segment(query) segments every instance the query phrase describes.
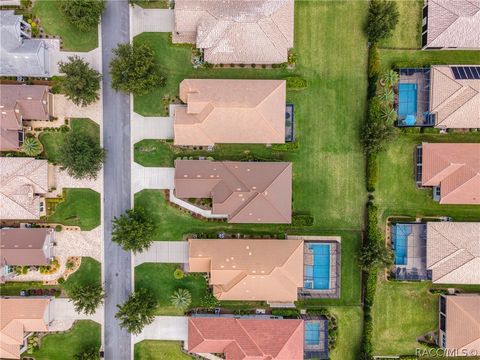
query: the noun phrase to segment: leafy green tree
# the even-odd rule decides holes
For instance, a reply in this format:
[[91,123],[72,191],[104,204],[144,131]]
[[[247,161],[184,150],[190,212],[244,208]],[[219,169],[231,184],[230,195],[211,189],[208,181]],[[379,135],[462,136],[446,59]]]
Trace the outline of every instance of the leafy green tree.
[[79,353],[74,356],[75,360],[98,360],[100,359],[99,352],[98,350],[92,347],[86,349],[80,353]]
[[113,223],[112,240],[120,245],[125,251],[141,252],[144,250],[149,248],[153,241],[153,234],[155,227],[153,222],[145,213],[143,208],[136,207],[138,208],[128,210],[119,217],[115,217]]
[[138,45],[134,43],[133,45],[129,44],[119,44],[113,51],[116,56],[110,63],[110,70],[112,78],[112,87],[116,90],[132,93],[136,95],[144,94],[159,86],[165,86],[166,81],[165,77],[161,75],[154,57],[154,52],[152,48],[144,44]]
[[375,97],[369,101],[367,120],[364,125],[362,131],[362,142],[366,153],[375,154],[382,150],[386,142],[393,134],[393,129],[391,125],[383,120],[381,116],[381,103],[379,97]]
[[28,156],[36,156],[40,154],[43,150],[43,146],[37,138],[33,137],[26,137],[21,147],[21,150]]
[[86,285],[76,285],[67,291],[70,300],[73,304],[75,309],[78,313],[83,313],[89,315],[94,314],[98,306],[103,303],[104,295],[103,287],[99,284],[88,284]]
[[65,73],[66,76],[58,79],[60,90],[65,96],[75,104],[79,106],[87,106],[99,99],[99,94],[101,75],[99,72],[89,67],[89,64],[77,56],[68,57],[68,62],[59,62],[59,69],[61,73]]
[[69,175],[77,179],[95,179],[102,166],[105,156],[105,151],[100,146],[97,140],[88,134],[82,131],[71,131],[67,133],[61,146],[61,150],[58,161],[62,168],[66,169]]
[[360,252],[359,260],[362,268],[365,271],[369,271],[373,269],[377,269],[380,267],[386,267],[391,266],[393,262],[392,259],[393,258],[391,250],[387,249],[386,245],[380,241],[377,237],[369,238],[367,244],[363,246]]
[[391,36],[399,20],[399,12],[395,1],[377,0],[371,0],[370,2],[369,13],[366,28],[366,33],[370,42],[375,43]]
[[120,322],[120,326],[133,334],[139,334],[145,326],[153,322],[155,315],[155,309],[157,305],[157,301],[153,294],[148,289],[140,289],[131,294],[130,295],[128,300],[122,305],[117,305],[119,310],[115,316]]
[[87,31],[93,28],[99,24],[101,15],[105,7],[105,0],[60,0],[60,8],[69,22],[79,29],[81,31]]
[[182,288],[178,289],[172,294],[171,299],[172,304],[178,309],[182,310],[187,309],[190,305],[192,300],[190,291],[186,289]]
[[382,75],[382,80],[386,87],[391,88],[396,85],[399,80],[399,74],[395,71],[390,69]]

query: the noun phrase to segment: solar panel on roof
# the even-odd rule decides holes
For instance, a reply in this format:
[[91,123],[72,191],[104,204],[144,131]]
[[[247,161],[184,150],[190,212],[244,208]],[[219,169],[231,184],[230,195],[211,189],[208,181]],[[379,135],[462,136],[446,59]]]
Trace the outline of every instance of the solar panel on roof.
[[472,67],[472,71],[474,75],[474,79],[480,79],[480,67]]
[[465,67],[463,68],[467,75],[467,79],[472,79],[473,77],[472,70],[471,72],[471,67]]
[[480,79],[480,66],[456,66],[451,68],[454,75],[455,79]]
[[454,75],[454,76],[455,79],[459,79],[460,77],[458,70],[458,68],[456,67],[452,67],[452,71]]
[[460,78],[461,79],[466,79],[466,75],[464,70],[463,67],[459,67],[458,70],[459,70]]

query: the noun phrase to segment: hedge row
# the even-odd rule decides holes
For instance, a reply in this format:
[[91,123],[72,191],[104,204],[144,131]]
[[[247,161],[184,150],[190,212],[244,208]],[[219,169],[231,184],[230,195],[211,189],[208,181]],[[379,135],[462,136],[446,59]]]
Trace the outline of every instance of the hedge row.
[[377,155],[375,154],[368,154],[367,157],[366,175],[367,181],[367,191],[372,192],[376,191],[375,190],[378,179],[378,162]]
[[306,88],[307,88],[307,80],[299,76],[290,76],[285,78],[288,91],[289,90],[302,90]]
[[314,223],[314,217],[310,215],[306,214],[294,214],[292,217],[292,226],[299,226],[303,227],[308,226],[312,226]]
[[272,311],[272,315],[276,316],[293,317],[297,318],[300,314],[300,312],[298,309],[294,308],[283,308],[281,309],[273,309]]
[[294,142],[288,142],[281,144],[272,144],[271,149],[274,151],[294,151],[298,150],[299,146],[299,143],[296,141],[292,141]]

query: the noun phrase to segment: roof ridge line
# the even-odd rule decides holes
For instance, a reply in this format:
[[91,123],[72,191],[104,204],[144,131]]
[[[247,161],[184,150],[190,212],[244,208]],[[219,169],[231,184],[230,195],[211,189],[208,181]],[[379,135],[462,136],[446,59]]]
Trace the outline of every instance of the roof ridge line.
[[[451,23],[442,31],[433,39],[429,42],[431,43],[436,40],[439,36],[448,30],[460,17],[460,16],[454,13],[448,9],[446,8],[438,2],[436,1],[434,1],[435,4],[440,7],[444,9],[448,12],[456,16],[456,19]],[[428,33],[428,28],[427,31]]]
[[[463,86],[450,96],[436,108],[443,108],[442,104],[443,105],[444,105],[451,100],[454,100],[451,98],[455,97],[455,98],[459,96],[461,94],[457,94],[460,92],[464,93],[465,92],[469,89],[473,90],[476,94],[475,94],[469,98],[459,106],[445,118],[442,122],[437,124],[437,125],[442,123],[452,116],[454,114],[466,104],[472,100],[479,92],[469,86],[465,86],[461,85]],[[439,111],[437,110],[433,110],[437,112]]]

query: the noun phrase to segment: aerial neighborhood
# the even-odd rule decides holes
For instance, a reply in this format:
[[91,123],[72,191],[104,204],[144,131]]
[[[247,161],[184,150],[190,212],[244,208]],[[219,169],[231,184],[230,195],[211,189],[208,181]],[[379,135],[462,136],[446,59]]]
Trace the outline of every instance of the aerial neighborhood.
[[247,0],[0,0],[0,359],[45,360],[176,360],[199,359],[220,360],[387,359],[480,358],[480,0],[371,0],[367,1]]

